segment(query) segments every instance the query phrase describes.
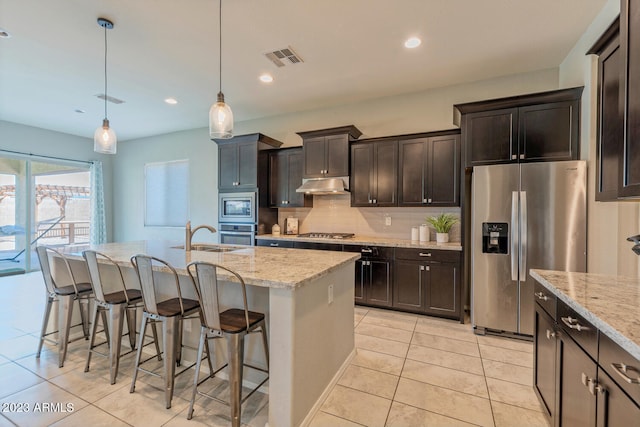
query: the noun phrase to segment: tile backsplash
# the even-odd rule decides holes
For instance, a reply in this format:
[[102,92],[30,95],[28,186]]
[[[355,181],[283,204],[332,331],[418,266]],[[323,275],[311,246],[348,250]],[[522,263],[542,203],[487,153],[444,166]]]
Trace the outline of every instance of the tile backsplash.
[[[280,227],[284,230],[284,222],[286,217],[297,217],[299,221],[299,232],[349,232],[364,236],[375,236],[391,238],[410,239],[412,227],[425,223],[425,217],[434,216],[444,212],[460,216],[460,208],[455,207],[439,208],[426,207],[422,208],[401,208],[397,207],[385,208],[380,207],[354,208],[350,207],[350,194],[326,196],[314,196],[314,203],[313,208],[280,208],[278,218]],[[460,241],[460,224],[455,224],[450,233],[450,241],[455,242]],[[430,240],[435,240],[435,231],[430,228]],[[391,226],[385,225],[386,217],[391,217]],[[271,231],[267,225],[267,232]]]

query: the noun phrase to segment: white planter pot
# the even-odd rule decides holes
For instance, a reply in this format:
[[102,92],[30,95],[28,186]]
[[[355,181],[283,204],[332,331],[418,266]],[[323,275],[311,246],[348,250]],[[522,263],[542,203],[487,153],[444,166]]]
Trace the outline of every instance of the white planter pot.
[[449,241],[449,234],[447,233],[436,233],[436,242],[439,243],[448,243]]

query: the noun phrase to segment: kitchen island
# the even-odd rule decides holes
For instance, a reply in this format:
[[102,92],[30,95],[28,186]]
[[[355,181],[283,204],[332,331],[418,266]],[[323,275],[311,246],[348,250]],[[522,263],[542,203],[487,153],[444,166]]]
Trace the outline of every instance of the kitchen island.
[[[184,298],[195,298],[195,293],[186,270],[187,264],[194,261],[204,261],[219,264],[238,272],[247,284],[249,309],[266,313],[270,351],[269,410],[269,426],[299,426],[321,401],[326,390],[335,382],[354,352],[353,303],[354,264],[360,255],[352,253],[254,247],[230,247],[226,245],[213,245],[218,248],[235,249],[227,252],[187,251],[168,241],[138,241],[97,245],[90,248],[110,256],[125,269],[125,280],[139,286],[129,259],[136,254],[145,254],[161,258],[174,266],[179,274]],[[226,276],[222,274],[221,309],[229,307],[242,307],[240,290],[231,276]],[[264,366],[258,336],[255,343],[248,339],[245,359],[253,364]],[[83,272],[81,254],[68,253],[75,263],[74,271]],[[197,327],[190,332],[185,330],[184,340],[194,345],[197,341]],[[225,353],[215,350],[216,358]]]

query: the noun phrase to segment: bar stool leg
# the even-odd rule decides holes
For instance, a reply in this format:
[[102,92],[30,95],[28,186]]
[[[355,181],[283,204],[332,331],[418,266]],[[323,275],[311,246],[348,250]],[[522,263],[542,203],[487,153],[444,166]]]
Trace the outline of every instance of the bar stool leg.
[[44,313],[42,326],[39,344],[38,345],[38,349],[36,354],[36,358],[40,358],[41,352],[42,347],[44,342],[47,328],[51,311],[52,305],[54,301],[54,297],[50,296],[47,296],[47,301],[45,307],[45,313]]
[[111,341],[109,356],[110,368],[110,375],[111,385],[115,384],[119,366],[119,359],[121,350],[121,346],[123,325],[123,318],[125,314],[125,304],[112,305],[109,308],[109,314],[112,331],[110,339]]
[[[201,326],[196,366],[195,369],[194,379],[190,404],[187,417],[189,420],[192,419],[193,412],[194,408],[193,408],[197,392],[197,388],[199,380],[199,376],[201,365],[201,361],[204,347],[207,341],[206,337],[207,335],[207,329],[203,326]],[[210,357],[209,353],[207,356],[210,362]]]
[[241,423],[242,382],[243,370],[242,368],[244,356],[244,337],[245,333],[238,333],[234,334],[225,334],[227,340],[230,390],[230,403],[232,427],[240,427]]
[[[161,350],[160,352],[158,335],[156,323],[155,321],[151,323],[153,337],[154,339],[154,343],[156,348],[157,356],[158,361],[162,361]],[[142,339],[140,342],[143,343]],[[143,333],[143,337],[144,339],[144,335]]]
[[96,333],[97,331],[97,322],[98,312],[101,308],[95,303],[94,307],[91,320],[91,330],[87,357],[84,372],[89,372],[90,367],[90,363],[92,355],[92,351],[94,347]]
[[100,312],[103,326],[103,329],[106,337],[106,341],[110,347],[110,340],[109,327],[109,323],[106,311],[107,310],[103,308]]
[[[130,393],[133,393],[135,389],[135,385],[137,377],[139,365],[140,365],[141,354],[143,346],[147,322],[147,316],[143,313],[140,329],[139,341],[135,359],[133,376],[131,385],[130,389]],[[156,347],[157,345],[157,336],[156,339]]]
[[[81,319],[82,326],[85,339],[88,340],[89,338],[89,299],[85,297],[79,298],[76,297],[77,301],[78,301]],[[106,328],[105,326],[105,331],[107,331]]]
[[164,365],[164,373],[166,410],[167,409],[171,408],[171,404],[173,393],[174,380],[176,363],[176,347],[181,344],[178,341],[178,331],[180,322],[178,316],[174,316],[172,317],[163,319],[163,334]]
[[263,320],[260,324],[261,331],[264,349],[267,368],[267,371],[269,368],[269,349],[267,337],[266,326],[266,322]]
[[135,350],[136,326],[137,308],[133,307],[134,308],[128,307],[125,311],[128,330],[129,336],[129,341],[131,350]]
[[62,368],[66,357],[70,329],[73,309],[73,302],[74,296],[59,296],[60,305],[59,308],[59,343],[58,341],[59,349],[59,367]]
[[177,334],[177,341],[178,345],[176,347],[176,366],[180,366],[181,364],[182,345],[183,325],[183,321],[181,317],[178,321]]

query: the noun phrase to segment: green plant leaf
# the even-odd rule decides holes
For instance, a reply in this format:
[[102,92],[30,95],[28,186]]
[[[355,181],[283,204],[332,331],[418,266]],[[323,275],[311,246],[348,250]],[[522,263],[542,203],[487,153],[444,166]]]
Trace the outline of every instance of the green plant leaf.
[[437,216],[427,217],[426,222],[430,224],[434,228],[437,233],[448,233],[455,224],[459,222],[458,218],[452,214],[443,213]]

